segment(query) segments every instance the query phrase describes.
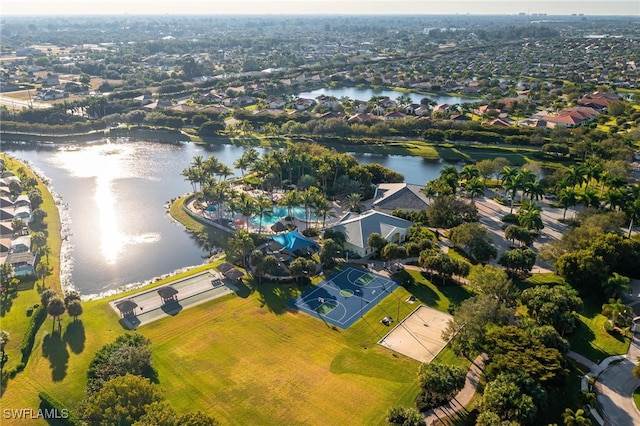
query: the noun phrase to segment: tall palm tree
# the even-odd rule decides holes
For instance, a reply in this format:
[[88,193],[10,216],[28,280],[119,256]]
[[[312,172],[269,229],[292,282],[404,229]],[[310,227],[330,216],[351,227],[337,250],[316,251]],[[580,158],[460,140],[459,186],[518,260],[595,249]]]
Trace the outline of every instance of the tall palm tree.
[[244,192],[240,193],[240,194],[235,202],[238,210],[245,218],[246,229],[248,230],[249,217],[256,212],[256,202],[251,196]]
[[576,165],[571,165],[565,172],[564,176],[564,180],[567,185],[573,188],[577,186],[581,186],[586,180],[585,175],[585,171],[582,166]]
[[585,187],[585,192],[578,197],[580,201],[584,207],[590,207],[594,208],[599,209],[601,204],[600,199],[595,190]]
[[282,206],[287,208],[287,216],[291,217],[293,208],[301,204],[300,196],[299,192],[295,190],[291,190],[286,192],[285,192],[284,196],[278,201],[278,205]]
[[559,205],[564,208],[563,221],[566,217],[567,209],[571,206],[576,205],[577,199],[575,191],[571,188],[562,188],[558,194],[557,200]]
[[258,234],[261,234],[262,228],[262,224],[264,215],[271,214],[273,211],[273,206],[272,202],[269,198],[264,195],[259,195],[256,200],[256,206],[255,210],[259,217],[259,230]]
[[630,238],[634,223],[640,216],[640,198],[636,198],[635,200],[631,200],[625,204],[624,209],[628,216],[630,221],[628,231],[628,237]]
[[241,170],[242,177],[244,178],[245,172],[255,162],[259,159],[259,154],[254,148],[250,148],[242,154],[238,159],[234,161],[233,166],[236,168]]
[[513,209],[516,196],[519,190],[524,188],[522,174],[518,173],[507,180],[503,185],[506,193],[511,193],[510,208],[510,213],[513,213]]
[[625,203],[625,193],[623,189],[619,188],[611,188],[605,195],[606,204],[608,205],[610,210],[621,210]]
[[322,227],[324,230],[327,216],[331,210],[331,206],[325,197],[321,197],[316,200],[315,205],[315,210],[314,212],[317,218],[322,217]]
[[522,192],[523,196],[528,195],[530,200],[537,200],[541,199],[545,192],[542,185],[539,180],[533,180],[535,181],[525,183],[525,186]]
[[472,203],[474,202],[474,198],[483,196],[485,192],[486,186],[478,177],[473,177],[465,184],[465,190],[470,194]]
[[534,202],[525,202],[522,206],[518,213],[518,220],[520,225],[530,230],[534,228],[537,232],[544,227],[541,217],[542,209]]
[[469,164],[471,165],[465,165],[462,169],[459,174],[460,179],[467,181],[471,180],[473,178],[478,178],[480,175],[478,169],[474,164]]
[[303,206],[305,210],[305,221],[306,225],[305,228],[307,230],[310,219],[311,209],[315,204],[319,198],[320,192],[317,187],[312,186],[306,190],[301,193],[300,199]]

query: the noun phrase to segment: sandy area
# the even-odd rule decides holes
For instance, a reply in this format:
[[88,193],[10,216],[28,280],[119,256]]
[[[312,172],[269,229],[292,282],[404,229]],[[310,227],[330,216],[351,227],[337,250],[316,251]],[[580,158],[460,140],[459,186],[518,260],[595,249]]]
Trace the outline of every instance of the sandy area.
[[442,339],[442,333],[452,316],[428,307],[421,305],[408,316],[400,323],[395,326],[389,333],[378,342],[381,345],[407,356],[422,362],[428,362],[432,361],[448,342]]

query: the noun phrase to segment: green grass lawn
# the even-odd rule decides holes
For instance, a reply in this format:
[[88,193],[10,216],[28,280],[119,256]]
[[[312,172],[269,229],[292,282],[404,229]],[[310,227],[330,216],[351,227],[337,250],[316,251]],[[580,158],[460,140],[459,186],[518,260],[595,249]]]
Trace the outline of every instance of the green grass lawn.
[[633,397],[636,408],[638,408],[640,411],[640,387],[638,387],[634,390]]
[[[311,316],[291,310],[285,304],[300,291],[295,285],[262,284],[253,290],[231,295],[188,309],[173,317],[168,317],[141,327],[137,330],[152,340],[153,363],[168,401],[179,413],[201,409],[216,417],[224,424],[319,424],[326,421],[327,409],[331,409],[331,420],[341,424],[383,424],[386,411],[393,405],[411,405],[418,392],[417,379],[418,362],[375,344],[389,329],[378,320],[389,313],[407,315],[412,309],[400,300],[410,294],[403,289],[386,298],[348,330],[334,328]],[[84,313],[79,324],[64,316],[61,336],[51,333],[52,319],[47,319],[37,336],[32,356],[25,370],[9,382],[3,397],[3,407],[38,407],[37,391],[46,390],[70,407],[76,407],[84,397],[87,365],[97,350],[123,332],[116,314],[107,304],[109,299],[84,302]]]

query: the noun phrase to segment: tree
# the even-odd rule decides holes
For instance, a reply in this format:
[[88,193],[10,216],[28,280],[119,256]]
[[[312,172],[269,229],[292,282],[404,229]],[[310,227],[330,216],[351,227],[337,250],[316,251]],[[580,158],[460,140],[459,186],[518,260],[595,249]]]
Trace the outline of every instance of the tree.
[[58,323],[58,328],[60,332],[61,326],[60,316],[63,315],[66,309],[63,301],[57,295],[48,300],[47,309],[48,314],[52,316],[53,320],[53,326],[55,327],[56,319]]
[[498,260],[498,264],[504,267],[512,273],[518,273],[527,274],[531,272],[535,263],[536,255],[530,248],[517,248],[515,249],[505,251]]
[[420,412],[413,408],[408,408],[397,406],[391,408],[387,414],[387,423],[394,426],[424,426],[424,416]]
[[470,196],[473,203],[475,197],[479,197],[484,196],[486,185],[477,178],[474,177],[465,183],[465,189]]
[[378,233],[374,232],[375,233],[371,233],[367,239],[367,245],[372,248],[375,252],[378,257],[385,245],[389,242]]
[[456,366],[441,364],[437,362],[421,363],[418,374],[420,383],[421,391],[416,401],[416,405],[419,411],[423,411],[443,405],[454,397],[456,393],[464,387],[466,376],[466,372],[461,368]]
[[481,294],[468,299],[462,302],[460,306],[455,312],[453,319],[448,321],[446,329],[443,332],[443,339],[447,340],[451,340],[450,344],[453,351],[468,357],[472,354],[483,349],[485,345],[486,331],[491,327],[495,325],[506,325],[513,311],[500,303],[497,299],[490,295]]
[[505,239],[513,241],[517,240],[521,245],[529,246],[532,242],[533,238],[529,230],[521,226],[515,225],[509,225],[505,230]]
[[630,279],[627,277],[614,272],[603,284],[603,291],[606,297],[610,297],[615,298],[619,296],[623,292],[628,292],[631,288],[630,283]]
[[591,420],[585,416],[585,411],[582,409],[578,409],[574,412],[571,408],[566,408],[562,415],[563,419],[564,425],[569,426],[591,426],[592,424]]
[[467,223],[454,227],[450,233],[450,239],[453,244],[458,247],[462,247],[468,253],[478,262],[485,263],[497,256],[497,251],[492,241],[492,236],[483,226],[478,223]]
[[435,197],[432,203],[425,208],[429,225],[438,228],[452,228],[465,222],[473,222],[478,220],[478,212],[475,205],[457,199],[453,196],[447,195]]
[[81,300],[73,300],[69,303],[68,303],[66,308],[69,315],[73,317],[74,318],[74,322],[77,321],[77,317],[81,315],[82,315],[83,311],[82,305],[80,301]]
[[622,302],[621,299],[615,299],[611,298],[607,303],[602,306],[602,315],[609,317],[609,321],[613,326],[626,327],[630,326],[634,315],[633,309]]
[[350,211],[355,212],[359,212],[360,210],[360,203],[362,200],[362,195],[358,193],[352,193],[348,195],[347,194],[346,200],[345,198],[346,203],[349,208]]
[[582,300],[575,289],[565,285],[557,285],[552,287],[543,285],[529,288],[523,291],[521,295],[521,303],[527,307],[529,315],[540,325],[552,325],[562,336],[572,333],[575,329],[577,322],[577,315],[581,310],[583,305]]
[[273,205],[270,199],[263,195],[260,195],[256,200],[256,206],[255,210],[259,217],[259,229],[258,234],[261,234],[263,217],[266,215],[273,213]]
[[4,330],[0,330],[0,370],[1,370],[5,363],[7,359],[7,356],[5,356],[5,347],[8,342],[9,342],[10,338],[10,336],[8,332]]
[[57,297],[57,293],[53,290],[48,288],[44,289],[40,295],[41,304],[46,308],[48,306],[49,302],[52,298]]
[[532,424],[537,414],[537,408],[533,401],[532,397],[523,393],[516,383],[511,382],[509,377],[505,375],[500,375],[497,379],[487,383],[483,396],[480,402],[480,408],[481,412],[489,411],[498,415],[500,419],[516,422],[520,424]]
[[568,208],[572,206],[575,206],[577,202],[577,198],[574,190],[569,188],[562,188],[558,194],[557,199],[558,205],[564,208],[563,217],[563,221],[566,217],[566,213]]
[[496,173],[497,169],[495,162],[491,160],[481,160],[476,163],[476,167],[478,171],[480,176],[484,179],[485,185],[487,179]]
[[538,231],[544,227],[541,216],[542,211],[539,205],[534,202],[523,202],[523,203],[517,214],[519,224],[529,230],[534,230]]
[[406,257],[406,249],[402,246],[395,243],[389,243],[384,246],[381,252],[382,259],[389,261],[393,261],[397,259],[401,259]]
[[325,238],[323,241],[322,248],[320,254],[320,261],[324,269],[329,269],[335,267],[335,259],[342,247],[331,238]]
[[314,273],[318,264],[312,259],[306,259],[303,257],[299,257],[290,262],[289,268],[291,275],[301,280],[303,277],[308,276]]
[[606,279],[608,275],[608,268],[601,256],[596,256],[592,250],[585,249],[565,253],[560,256],[554,265],[558,275],[563,278],[574,287],[582,291],[598,291],[602,291],[602,284]]
[[246,260],[248,255],[255,246],[254,240],[249,233],[243,230],[239,230],[229,238],[229,243],[227,249],[227,258],[235,260],[242,260],[242,264],[246,269]]
[[32,211],[32,219],[33,223],[40,225],[43,223],[44,218],[47,218],[47,212],[40,208],[37,208]]
[[127,374],[112,379],[106,382],[99,391],[92,394],[84,401],[81,411],[81,418],[90,425],[100,426],[105,425],[132,425],[146,414],[151,404],[162,401],[161,389],[145,378],[131,374]]
[[501,269],[492,265],[486,265],[473,268],[468,278],[470,285],[480,289],[483,293],[495,297],[499,302],[511,307],[516,305],[518,294],[518,289],[508,277],[506,273]]

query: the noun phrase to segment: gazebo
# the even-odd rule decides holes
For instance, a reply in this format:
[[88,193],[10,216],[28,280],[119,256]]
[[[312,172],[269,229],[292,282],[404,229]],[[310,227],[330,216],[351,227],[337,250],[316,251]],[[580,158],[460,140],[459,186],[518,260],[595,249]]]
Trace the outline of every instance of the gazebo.
[[124,299],[126,300],[121,301],[116,304],[116,308],[120,311],[120,314],[122,318],[130,316],[135,316],[135,309],[139,306],[133,300],[129,299]]
[[171,286],[163,286],[165,287],[160,287],[157,291],[162,300],[163,304],[176,301],[178,300],[177,298],[178,290]]

